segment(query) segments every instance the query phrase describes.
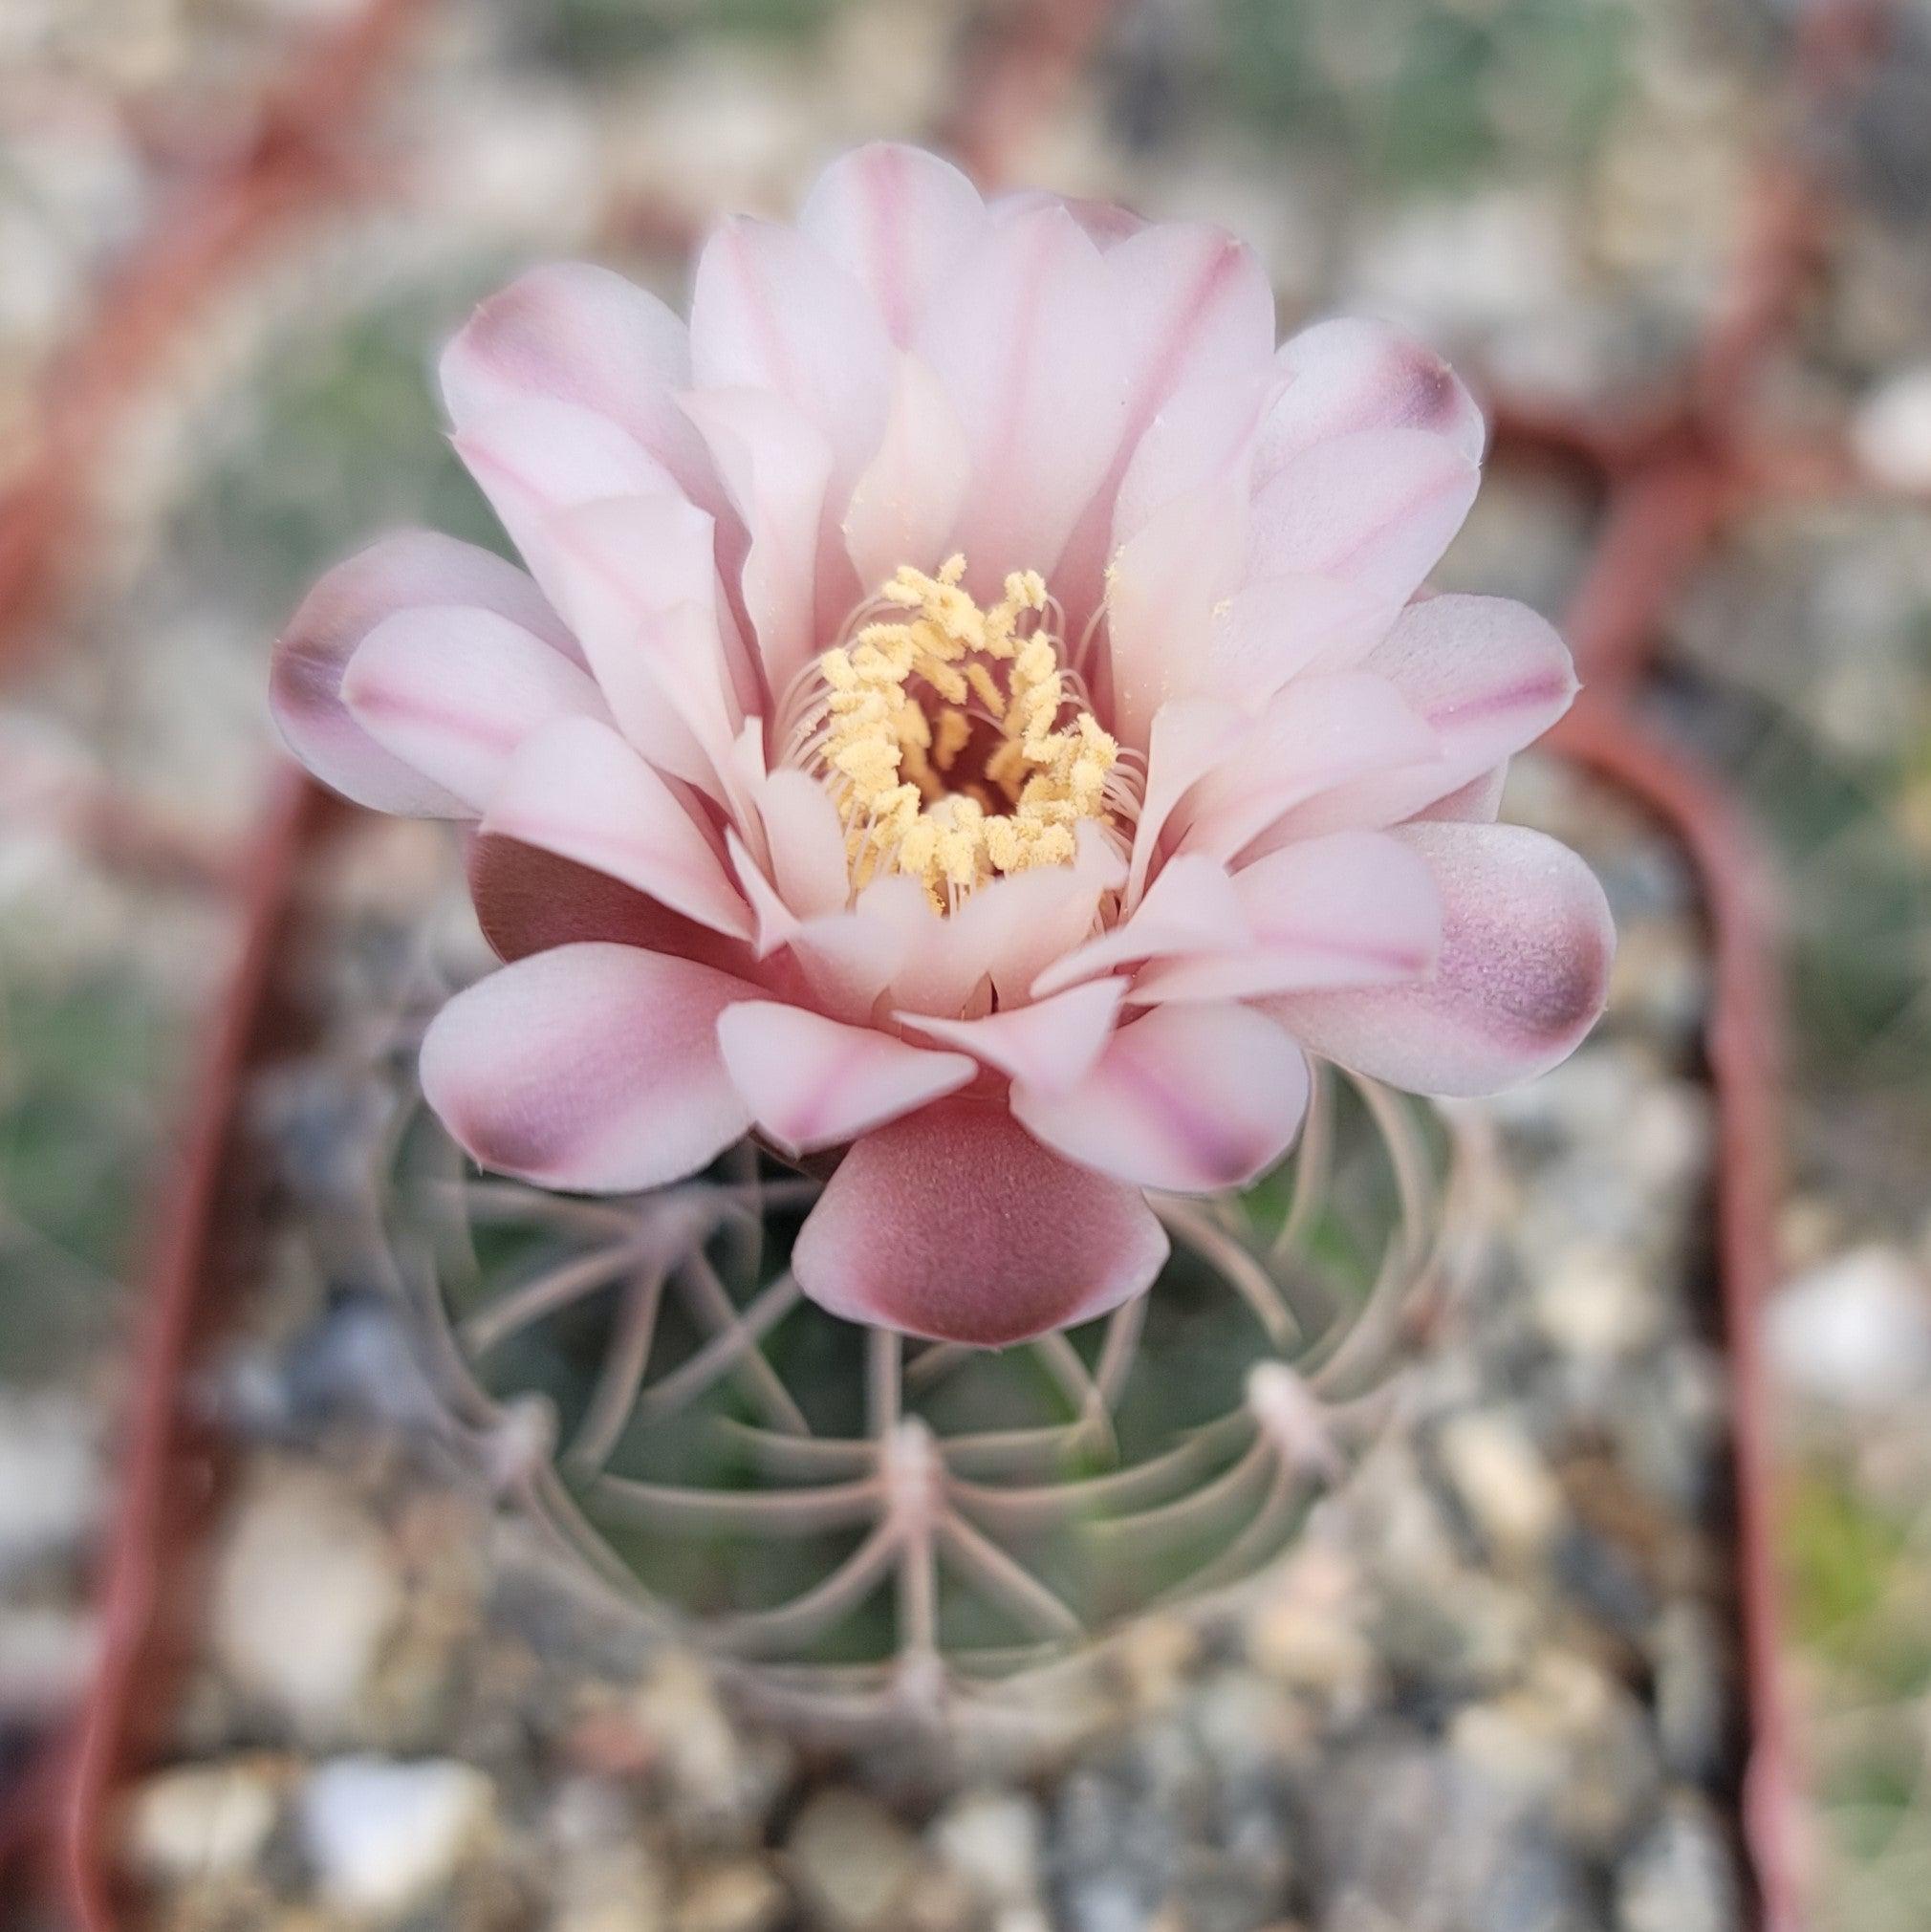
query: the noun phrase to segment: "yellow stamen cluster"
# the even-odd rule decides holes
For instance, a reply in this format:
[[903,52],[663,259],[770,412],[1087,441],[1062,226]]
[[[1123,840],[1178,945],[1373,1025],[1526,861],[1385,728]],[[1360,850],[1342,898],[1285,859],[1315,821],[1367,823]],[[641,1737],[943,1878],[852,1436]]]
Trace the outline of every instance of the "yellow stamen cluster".
[[[943,911],[994,877],[1072,861],[1077,822],[1105,815],[1108,778],[1118,753],[1115,742],[1083,707],[1062,726],[1071,699],[1054,639],[1037,620],[1049,606],[1045,583],[1035,571],[1009,574],[1000,602],[984,611],[961,585],[966,560],[955,554],[934,575],[904,566],[880,590],[879,602],[906,613],[863,625],[849,645],[827,651],[820,661],[827,718],[819,757],[843,818],[854,887],[891,871],[917,877]],[[998,740],[969,775],[958,768],[967,745],[990,733]]]

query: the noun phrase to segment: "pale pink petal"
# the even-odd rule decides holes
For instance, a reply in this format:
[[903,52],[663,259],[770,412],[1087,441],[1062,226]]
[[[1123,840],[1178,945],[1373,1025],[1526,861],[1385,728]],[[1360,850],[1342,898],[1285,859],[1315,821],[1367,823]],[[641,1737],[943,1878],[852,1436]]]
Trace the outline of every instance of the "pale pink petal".
[[1314,673],[1291,681],[1270,703],[1241,748],[1197,785],[1188,803],[1181,848],[1228,861],[1290,810],[1343,782],[1430,761],[1436,756],[1436,737],[1387,681],[1369,672]]
[[600,1192],[640,1189],[678,1180],[701,1168],[748,1129],[750,1116],[725,1070],[714,1033],[719,1012],[757,990],[711,968],[618,944],[583,943],[543,952],[500,969],[446,1005],[428,1029],[421,1054],[423,1095],[455,1140],[481,1164],[549,1186]]
[[1240,999],[1317,988],[1399,984],[1422,979],[1433,969],[1441,943],[1443,913],[1440,894],[1426,861],[1403,841],[1383,833],[1346,832],[1296,843],[1260,859],[1234,876],[1232,888],[1249,927],[1249,941],[1234,950],[1159,963],[1137,978],[1131,997],[1137,1003]]
[[351,659],[342,679],[342,699],[351,715],[376,742],[481,813],[494,791],[511,753],[532,731],[562,717],[607,717],[597,684],[585,672],[528,630],[494,612],[473,607],[431,606],[397,613],[377,623]]
[[848,609],[857,590],[843,558],[820,543],[833,460],[831,443],[792,402],[769,391],[739,388],[693,391],[683,403],[705,440],[750,539],[741,579],[746,611],[756,634],[763,668],[764,710],[770,712],[817,645],[820,610],[833,605]]
[[1360,431],[1317,444],[1290,460],[1254,496],[1253,556],[1256,575],[1309,573],[1343,578],[1399,604],[1409,597],[1440,558],[1469,510],[1479,483],[1479,467],[1448,439],[1407,428]]
[[1258,706],[1292,678],[1312,668],[1331,670],[1356,666],[1386,634],[1399,610],[1389,600],[1338,578],[1303,575],[1251,579],[1215,610],[1198,659],[1187,664],[1182,680],[1195,692]]
[[1093,197],[1064,195],[1038,188],[1018,188],[997,194],[986,206],[996,222],[1004,223],[1049,208],[1068,215],[1103,253],[1107,253],[1147,226],[1146,219],[1130,208]]
[[[1096,927],[1104,901],[1123,881],[1125,866],[1089,820],[1078,827],[1076,857],[1071,866],[1044,867],[994,879],[973,892],[948,920],[936,921],[938,961],[916,955],[905,972],[894,978],[894,1001],[910,1009],[954,1016],[964,1009],[957,999],[947,1005],[935,996],[939,982],[964,988],[966,995],[986,981],[1003,1004],[1016,1005],[1029,996],[1034,980],[1049,964],[1077,945]],[[921,965],[935,976],[926,983],[917,983]]]
[[1054,586],[1065,600],[1083,613],[1096,597],[1110,546],[1127,533],[1117,532],[1114,505],[1142,437],[1170,400],[1204,380],[1260,382],[1267,375],[1273,348],[1275,306],[1270,280],[1252,250],[1220,229],[1198,223],[1159,223],[1139,227],[1105,252],[1121,315],[1126,393],[1126,416],[1105,475],[1067,549]]
[[702,445],[674,399],[691,380],[685,323],[660,299],[609,270],[579,262],[534,268],[483,303],[445,351],[439,368],[444,396],[453,424],[460,432],[510,403],[535,397],[575,405],[612,420],[669,471],[681,488],[706,509],[718,508],[718,492]]
[[[801,921],[787,944],[815,1001],[831,1014],[855,1023],[870,1023],[886,997],[911,948],[912,941],[893,902],[897,895],[887,893],[867,902],[865,895],[850,909]],[[916,892],[923,893],[912,880],[905,881]]]
[[989,594],[1011,570],[1030,568],[1051,575],[1076,522],[1101,482],[1123,431],[1122,327],[1115,287],[1097,250],[1063,209],[1049,206],[989,228],[980,245],[952,268],[917,344],[943,380],[972,443],[973,478],[956,537],[969,563],[968,583]]
[[727,662],[716,597],[711,518],[679,498],[640,497],[591,502],[561,513],[545,527],[545,541],[553,561],[559,605],[575,630],[618,724],[652,763],[691,782],[716,788],[731,764],[733,743],[741,725]]
[[1498,816],[1505,791],[1508,767],[1505,764],[1480,775],[1459,790],[1434,802],[1414,814],[1415,819],[1492,824]]
[[487,415],[474,418],[451,436],[458,455],[490,503],[503,527],[553,601],[557,597],[545,538],[545,524],[558,510],[602,498],[682,494],[666,469],[617,423],[576,405],[537,396],[503,402]]
[[1186,793],[1206,774],[1233,755],[1254,730],[1254,721],[1244,707],[1224,699],[1187,698],[1164,705],[1153,719],[1149,739],[1146,785],[1132,846],[1125,901],[1130,907],[1139,901],[1172,814]]
[[1111,566],[1107,602],[1113,707],[1108,724],[1121,743],[1139,749],[1146,747],[1155,712],[1172,700],[1196,694],[1203,665],[1209,660],[1216,607],[1226,603],[1239,584],[1247,542],[1246,503],[1242,494],[1230,485],[1169,502],[1117,552]]
[[1263,1013],[1239,1005],[1164,1006],[1117,1030],[1090,1075],[1069,1093],[1050,1096],[1016,1082],[1009,1096],[1013,1115],[1031,1132],[1077,1161],[1135,1183],[1166,1191],[1205,1192],[1247,1184],[1272,1166],[1291,1144],[1305,1114],[1310,1086],[1307,1063],[1290,1036]]
[[758,791],[759,808],[771,858],[773,883],[787,906],[801,916],[808,918],[843,909],[851,893],[844,830],[828,793],[817,782],[802,772],[783,769],[765,779]]
[[727,853],[734,876],[752,914],[755,952],[760,961],[792,943],[799,933],[801,922],[770,879],[763,863],[751,853],[735,826],[727,826],[725,835]]
[[899,143],[874,142],[838,158],[820,175],[800,210],[797,226],[869,293],[892,341],[902,348],[913,341],[932,298],[952,267],[975,245],[987,223],[981,196],[961,171],[934,155]]
[[350,658],[376,625],[398,611],[446,605],[474,606],[496,613],[567,655],[575,651],[570,637],[529,576],[494,554],[439,534],[409,530],[383,538],[334,568],[309,593],[275,643],[269,697],[277,727],[290,749],[321,781],[359,804],[394,814],[434,816],[472,816],[466,802],[382,749],[349,716],[341,698],[341,682]]
[[1269,1007],[1311,1052],[1418,1093],[1459,1096],[1491,1093],[1546,1071],[1572,1053],[1604,1006],[1614,936],[1606,900],[1591,870],[1568,848],[1526,828],[1443,823],[1407,826],[1392,834],[1427,860],[1444,903],[1443,944],[1433,979],[1414,988],[1296,995],[1270,1002]]
[[914,1031],[955,1047],[1010,1077],[1048,1094],[1063,1093],[1086,1076],[1108,1040],[1127,984],[1121,979],[1104,979],[1074,987],[1055,996],[969,1020],[950,1020],[904,1012],[894,1016]]
[[1166,401],[1135,445],[1112,507],[1112,544],[1117,547],[1137,532],[1164,503],[1233,480],[1251,491],[1252,452],[1261,421],[1275,390],[1272,374],[1229,376],[1208,371],[1193,376]]
[[868,592],[882,584],[902,563],[932,571],[950,554],[951,539],[970,479],[971,457],[966,430],[936,374],[920,357],[902,353],[896,361],[892,404],[880,446],[854,487],[842,530],[857,583]]
[[733,937],[749,938],[753,925],[746,902],[710,842],[668,785],[615,730],[589,718],[575,718],[553,724],[528,740],[515,754],[484,819],[484,829],[607,873],[688,918]]
[[723,223],[704,247],[697,266],[691,303],[692,373],[698,388],[753,388],[773,392],[797,407],[832,446],[834,488],[841,497],[877,445],[884,424],[890,380],[891,343],[873,303],[857,280],[812,239],[794,228],[737,216]]
[[1064,988],[1128,963],[1243,947],[1250,937],[1247,917],[1227,873],[1217,863],[1197,856],[1182,855],[1164,865],[1131,916],[1101,935],[1059,958],[1033,980],[1031,991],[1042,1000]]
[[1165,1234],[1138,1190],[1066,1161],[1025,1134],[1002,1104],[954,1097],[868,1135],[846,1155],[796,1241],[792,1263],[800,1288],[828,1311],[844,1318],[938,1339],[1001,1347],[1101,1315],[1150,1287],[1169,1252]]
[[755,1001],[728,1009],[718,1020],[718,1036],[726,1064],[758,1128],[792,1157],[840,1144],[966,1085],[978,1070],[966,1054],[919,1049],[869,1027],[846,1025],[795,1006]]
[[726,971],[753,973],[761,982],[770,976],[770,966],[749,965],[742,943],[687,919],[607,874],[502,836],[483,833],[469,840],[466,864],[472,901],[483,934],[499,957],[510,962],[555,947],[589,941],[606,941],[685,959]]
[[1501,598],[1448,594],[1409,606],[1386,639],[1363,658],[1362,668],[1387,678],[1437,734],[1439,756],[1428,764],[1347,785],[1291,814],[1295,830],[1310,831],[1333,825],[1383,825],[1399,822],[1508,762],[1508,757],[1538,738],[1567,710],[1578,686],[1569,653],[1554,630],[1528,606]]
[[1481,461],[1486,434],[1480,411],[1447,364],[1423,344],[1380,321],[1339,317],[1315,324],[1291,337],[1279,350],[1275,366],[1283,380],[1260,431],[1256,454],[1256,484],[1264,484],[1291,461],[1316,444],[1365,430],[1395,429],[1423,431],[1443,438],[1471,463]]

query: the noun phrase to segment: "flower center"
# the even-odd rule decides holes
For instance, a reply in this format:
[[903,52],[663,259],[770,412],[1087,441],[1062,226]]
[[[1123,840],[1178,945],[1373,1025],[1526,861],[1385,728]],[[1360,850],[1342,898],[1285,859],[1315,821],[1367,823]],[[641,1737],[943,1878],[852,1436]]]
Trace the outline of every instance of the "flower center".
[[894,871],[919,879],[942,912],[994,877],[1073,861],[1079,820],[1110,824],[1118,806],[1116,743],[1097,724],[1046,621],[1052,607],[1042,576],[1031,571],[1008,575],[1000,602],[983,610],[961,585],[966,559],[955,554],[933,575],[904,565],[881,588],[849,643],[827,651],[816,663],[814,700],[794,729],[798,761],[821,776],[840,813],[854,890]]

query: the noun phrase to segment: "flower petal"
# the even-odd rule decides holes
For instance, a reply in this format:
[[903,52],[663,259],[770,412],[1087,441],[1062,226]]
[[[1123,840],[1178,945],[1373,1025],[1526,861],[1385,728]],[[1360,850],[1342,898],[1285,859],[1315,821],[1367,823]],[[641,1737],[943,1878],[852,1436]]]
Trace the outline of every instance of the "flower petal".
[[918,356],[902,353],[896,361],[892,402],[881,444],[853,490],[842,528],[857,584],[866,591],[878,588],[904,562],[931,571],[949,554],[951,538],[970,479],[970,455],[966,430],[935,372]]
[[1216,606],[1226,603],[1240,581],[1247,537],[1245,498],[1231,485],[1173,500],[1114,555],[1108,594],[1108,630],[1114,706],[1109,724],[1119,741],[1138,749],[1146,746],[1154,715],[1166,702],[1194,693],[1214,626]]
[[741,576],[746,612],[756,634],[763,668],[764,710],[769,715],[816,645],[821,606],[849,607],[857,586],[820,537],[833,458],[830,443],[793,403],[766,390],[735,388],[696,391],[684,398],[685,407],[707,444],[750,539]]
[[679,1180],[702,1167],[747,1130],[750,1116],[726,1072],[714,1034],[719,1012],[757,990],[707,967],[618,944],[585,943],[547,951],[509,966],[455,997],[433,1021],[423,1043],[422,1075],[424,1096],[455,1139],[480,1164],[549,1186],[601,1192],[639,1189]]
[[727,1009],[718,1020],[718,1035],[726,1065],[758,1125],[783,1151],[793,1156],[840,1144],[959,1089],[975,1076],[976,1064],[964,1053],[933,1052],[914,1047],[867,1026],[849,1026],[798,1007],[768,1002],[749,1002]]
[[704,247],[697,265],[691,302],[691,348],[694,383],[701,389],[748,387],[774,393],[794,404],[832,445],[835,489],[841,496],[879,443],[887,406],[891,344],[879,315],[860,285],[810,237],[789,227],[735,216],[723,223]]
[[1171,399],[1205,380],[1261,381],[1267,375],[1273,349],[1275,304],[1270,280],[1252,250],[1219,228],[1201,223],[1170,222],[1142,225],[1105,251],[1121,316],[1126,414],[1105,475],[1067,550],[1054,581],[1074,621],[1080,622],[1098,598],[1101,572],[1117,533],[1114,507],[1143,435]]
[[1034,1135],[1084,1164],[1144,1186],[1169,1191],[1204,1192],[1247,1184],[1275,1163],[1290,1145],[1306,1111],[1310,1083],[1306,1062],[1291,1037],[1263,1013],[1239,1005],[1164,1006],[1117,1030],[1087,1079],[1066,1094],[1050,1095],[1017,1082],[1010,1093],[1013,1115]]
[[664,780],[613,729],[587,717],[554,723],[534,735],[516,752],[484,820],[484,829],[607,873],[686,917],[732,937],[749,939],[753,928],[748,906],[709,841]]
[[331,570],[305,597],[275,644],[269,697],[277,727],[291,750],[324,783],[358,804],[400,814],[459,817],[474,815],[466,802],[379,746],[349,714],[341,699],[341,684],[348,661],[378,622],[399,611],[444,605],[472,606],[494,612],[569,656],[575,651],[570,637],[528,575],[488,552],[429,532],[402,532],[381,539]]
[[1181,684],[1191,691],[1241,702],[1250,707],[1265,702],[1292,678],[1311,668],[1329,670],[1356,667],[1387,633],[1399,609],[1385,598],[1341,579],[1308,574],[1251,579],[1214,611],[1200,652],[1182,671]]
[[1131,997],[1137,1003],[1240,999],[1316,988],[1406,983],[1427,977],[1440,950],[1443,920],[1441,898],[1426,861],[1406,843],[1382,833],[1345,832],[1291,844],[1236,873],[1231,886],[1251,931],[1249,943],[1223,953],[1160,962],[1137,978]]
[[1424,858],[1434,875],[1444,903],[1443,944],[1433,979],[1414,988],[1293,995],[1268,1006],[1310,1050],[1360,1072],[1419,1093],[1454,1096],[1492,1093],[1539,1074],[1565,1058],[1586,1034],[1603,1007],[1615,937],[1603,890],[1583,861],[1553,839],[1521,827],[1439,823],[1406,826],[1393,834]]
[[1126,902],[1130,907],[1139,901],[1174,810],[1197,782],[1232,755],[1253,731],[1254,721],[1244,708],[1225,699],[1188,698],[1170,702],[1156,713],[1150,729],[1146,787],[1135,833],[1126,889]]
[[1284,380],[1260,430],[1256,454],[1256,485],[1264,484],[1297,455],[1322,442],[1366,429],[1410,429],[1441,436],[1472,464],[1482,460],[1486,431],[1479,409],[1448,365],[1427,346],[1385,323],[1374,319],[1343,317],[1316,323],[1290,338],[1278,352],[1275,367]]
[[1253,555],[1258,576],[1303,573],[1341,577],[1399,605],[1413,594],[1459,531],[1480,483],[1478,467],[1448,439],[1410,429],[1373,429],[1323,441],[1295,456],[1256,491],[1253,502]]
[[1213,860],[1183,854],[1166,863],[1132,915],[1099,936],[1055,960],[1031,983],[1034,997],[1044,998],[1080,980],[1131,962],[1244,947],[1249,937],[1247,916],[1227,874]]
[[557,510],[602,498],[661,495],[677,500],[682,496],[668,471],[616,422],[576,405],[536,396],[508,401],[455,431],[451,439],[458,454],[548,596],[557,598],[544,526]]
[[1105,979],[1072,988],[1058,995],[970,1020],[950,1020],[906,1012],[894,1016],[911,1029],[956,1047],[1005,1075],[1049,1094],[1063,1093],[1087,1075],[1109,1037],[1127,984],[1121,979]]
[[1169,1252],[1165,1234],[1138,1190],[1078,1167],[1037,1144],[999,1103],[953,1097],[863,1138],[845,1157],[798,1237],[792,1259],[798,1284],[822,1306],[844,1318],[943,1340],[1001,1347],[1101,1315],[1149,1287]]
[[561,263],[532,269],[483,303],[445,351],[439,371],[446,408],[459,433],[512,402],[534,398],[575,405],[615,422],[669,472],[682,489],[707,510],[718,508],[718,489],[701,443],[675,400],[690,380],[688,335],[684,322],[659,298],[609,270],[584,263]]
[[1297,832],[1334,825],[1384,825],[1398,822],[1463,788],[1535,740],[1567,710],[1578,687],[1569,652],[1551,626],[1526,605],[1501,598],[1445,594],[1409,606],[1387,638],[1365,656],[1360,668],[1387,678],[1437,735],[1439,755],[1428,763],[1343,786],[1291,815]]
[[688,919],[603,872],[502,836],[484,832],[469,841],[466,865],[472,902],[486,940],[500,958],[510,963],[548,949],[588,941],[605,941],[678,957],[731,972],[747,966],[742,944]]
[[988,982],[1002,1004],[1016,1005],[1026,999],[1034,981],[1047,966],[1083,942],[1095,928],[1105,895],[1117,890],[1125,870],[1104,837],[1087,821],[1076,830],[1077,849],[1073,865],[1043,867],[997,879],[972,892],[957,912],[943,920],[932,914],[920,927],[920,940],[890,988],[897,1006],[947,1018],[959,1016],[976,990]]
[[825,168],[804,202],[796,225],[869,293],[893,343],[902,348],[914,339],[933,296],[950,270],[975,243],[986,225],[986,209],[977,191],[960,170],[936,156],[901,143],[873,142],[841,157]]
[[804,772],[781,769],[763,781],[757,797],[771,858],[773,881],[782,900],[795,914],[808,918],[843,909],[850,895],[845,834],[835,809],[824,788]]
[[1436,737],[1387,681],[1369,672],[1313,673],[1291,681],[1273,698],[1240,749],[1200,781],[1186,806],[1182,849],[1229,860],[1290,810],[1345,782],[1429,762],[1436,756]]
[[732,749],[741,724],[719,623],[710,517],[679,498],[639,497],[594,501],[564,511],[545,526],[545,536],[555,564],[557,596],[621,729],[654,765],[715,792],[734,768]]
[[525,628],[491,611],[472,607],[428,606],[394,614],[376,625],[352,657],[342,678],[342,697],[349,713],[377,743],[480,812],[494,792],[511,753],[533,730],[563,717],[606,718],[607,713],[593,679]]
[[1051,575],[1074,526],[1101,481],[1123,430],[1122,339],[1117,293],[1098,250],[1063,208],[1050,206],[1022,213],[988,228],[978,247],[957,263],[934,305],[917,345],[940,376],[971,440],[973,479],[957,534],[975,591],[993,594],[1009,571],[1030,568]]

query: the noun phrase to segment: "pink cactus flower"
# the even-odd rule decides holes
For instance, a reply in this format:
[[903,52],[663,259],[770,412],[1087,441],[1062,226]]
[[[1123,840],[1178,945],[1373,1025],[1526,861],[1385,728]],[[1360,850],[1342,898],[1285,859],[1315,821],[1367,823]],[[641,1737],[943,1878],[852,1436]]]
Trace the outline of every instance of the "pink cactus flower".
[[1315,1055],[1425,1095],[1479,1095],[1538,1074],[1570,1053],[1601,1009],[1613,937],[1603,893],[1579,859],[1545,836],[1493,822],[1505,764],[1563,713],[1576,686],[1562,641],[1523,605],[1421,588],[1475,497],[1484,423],[1463,386],[1434,355],[1377,322],[1330,320],[1274,345],[1274,299],[1255,255],[1224,233],[1029,195],[986,202],[953,166],[911,148],[872,146],[833,164],[792,226],[729,219],[699,254],[688,327],[657,298],[593,266],[540,268],[483,305],[444,356],[440,378],[457,448],[528,568],[431,533],[394,534],[326,575],[278,643],[272,703],[290,747],[335,790],[380,811],[474,821],[469,878],[482,928],[506,966],[446,1006],[422,1052],[426,1097],[480,1163],[564,1190],[639,1190],[692,1174],[749,1131],[792,1157],[844,1150],[794,1251],[799,1285],[834,1313],[922,1335],[998,1345],[1096,1315],[1149,1286],[1167,1249],[1146,1192],[1216,1192],[1251,1183],[1294,1141]]

